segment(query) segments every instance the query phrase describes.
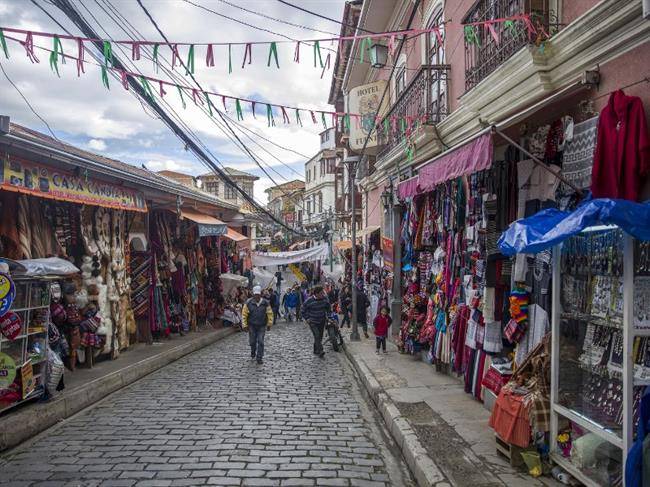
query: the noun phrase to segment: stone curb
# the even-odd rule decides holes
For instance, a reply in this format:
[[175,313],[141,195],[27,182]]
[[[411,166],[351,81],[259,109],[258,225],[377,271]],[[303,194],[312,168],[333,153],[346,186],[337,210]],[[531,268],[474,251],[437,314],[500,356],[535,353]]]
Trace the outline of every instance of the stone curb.
[[428,455],[425,449],[419,441],[415,432],[408,421],[401,413],[390,397],[383,389],[366,364],[358,358],[346,347],[345,352],[376,407],[380,413],[391,435],[401,451],[412,474],[420,487],[430,487],[434,486],[441,487],[450,485],[438,467]]
[[90,406],[112,393],[189,354],[214,343],[234,333],[235,328],[226,328],[204,335],[158,354],[147,358],[104,376],[82,385],[48,401],[31,404],[5,416],[0,418],[0,452],[16,446],[48,428]]

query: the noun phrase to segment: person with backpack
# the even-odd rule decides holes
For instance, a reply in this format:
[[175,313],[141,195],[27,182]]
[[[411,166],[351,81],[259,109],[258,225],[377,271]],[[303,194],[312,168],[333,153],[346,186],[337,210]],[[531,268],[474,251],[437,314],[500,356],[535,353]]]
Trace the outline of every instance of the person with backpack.
[[251,359],[256,359],[258,364],[263,364],[264,348],[264,342],[265,332],[271,329],[274,319],[271,307],[268,301],[262,297],[260,285],[253,288],[253,296],[246,301],[242,310],[242,328],[249,331],[249,342],[251,349]]
[[306,300],[303,306],[303,316],[309,325],[314,338],[313,353],[321,358],[325,356],[322,343],[325,326],[331,310],[330,304],[323,291],[322,287],[316,286],[313,290],[313,295]]

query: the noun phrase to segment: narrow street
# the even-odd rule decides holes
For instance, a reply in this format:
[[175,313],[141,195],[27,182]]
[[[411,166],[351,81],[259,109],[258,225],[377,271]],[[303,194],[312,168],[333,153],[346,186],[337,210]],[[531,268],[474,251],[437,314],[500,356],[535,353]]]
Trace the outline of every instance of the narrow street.
[[267,334],[265,363],[260,366],[250,361],[246,334],[236,334],[157,371],[56,427],[0,457],[0,485],[15,486],[165,486],[169,485],[344,486],[412,486],[404,477],[405,465],[395,457],[375,414],[366,403],[344,357],[329,351],[323,361],[311,354],[311,335],[306,325],[281,323]]

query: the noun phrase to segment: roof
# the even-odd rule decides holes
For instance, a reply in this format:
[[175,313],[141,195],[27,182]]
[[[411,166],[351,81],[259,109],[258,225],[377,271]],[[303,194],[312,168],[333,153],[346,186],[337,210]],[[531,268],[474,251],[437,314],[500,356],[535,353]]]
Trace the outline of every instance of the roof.
[[9,135],[0,135],[0,143],[6,138],[17,139],[29,144],[44,146],[51,150],[47,153],[54,159],[58,158],[55,151],[74,157],[73,163],[77,164],[109,177],[114,177],[134,184],[148,187],[162,192],[180,195],[213,205],[236,210],[237,206],[223,201],[210,194],[182,184],[170,178],[147,169],[106,157],[57,140],[44,134],[15,123],[10,123]]
[[[277,189],[284,189],[294,185],[300,185],[303,189],[305,185],[305,181],[297,179],[291,181],[270,187],[265,190],[267,193]],[[296,189],[301,189],[299,188],[293,188]]]
[[[254,180],[259,180],[260,178],[258,176],[235,169],[231,167],[223,167],[223,171],[229,176],[233,177],[248,178]],[[220,176],[212,172],[208,172],[200,175],[197,177],[202,178],[211,176],[218,177]]]
[[179,178],[189,178],[193,179],[195,177],[191,175],[184,173],[168,170],[163,170],[155,172],[157,173],[157,174],[174,179]]

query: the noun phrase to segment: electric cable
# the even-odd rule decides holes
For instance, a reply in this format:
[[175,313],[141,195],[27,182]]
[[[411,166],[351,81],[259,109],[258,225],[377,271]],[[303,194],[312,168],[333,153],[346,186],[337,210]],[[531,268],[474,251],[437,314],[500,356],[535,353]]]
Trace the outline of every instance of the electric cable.
[[337,20],[309,10],[299,6],[291,3],[285,0],[276,0],[283,4],[293,8],[328,21],[347,27],[349,27],[356,30],[357,29],[370,34],[375,34],[376,32],[364,29],[360,27]]

